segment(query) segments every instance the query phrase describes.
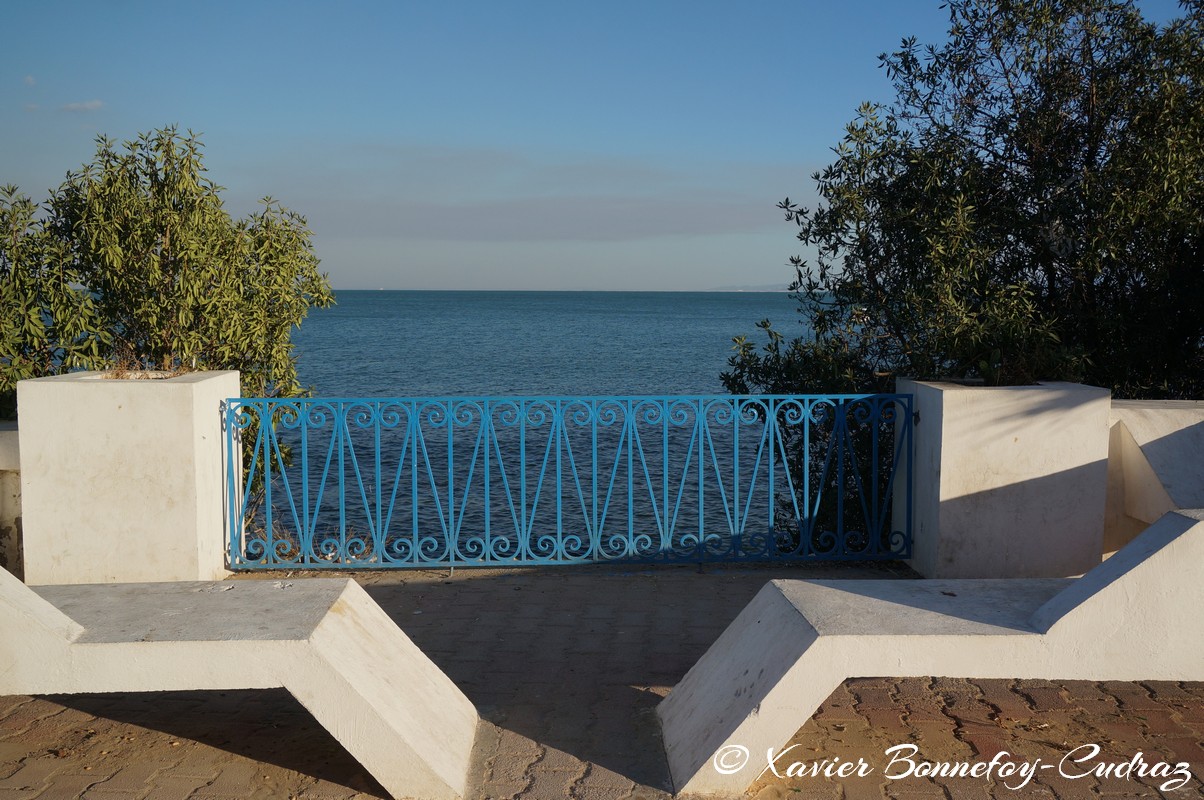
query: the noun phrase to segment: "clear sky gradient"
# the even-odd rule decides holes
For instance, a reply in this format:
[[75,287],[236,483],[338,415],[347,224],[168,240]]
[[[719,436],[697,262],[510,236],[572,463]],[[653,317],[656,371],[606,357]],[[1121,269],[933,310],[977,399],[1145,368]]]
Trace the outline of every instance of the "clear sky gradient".
[[[308,217],[325,270],[336,288],[685,290],[787,284],[796,241],[774,204],[784,198],[813,199],[811,173],[825,164],[860,101],[892,99],[876,57],[909,35],[933,44],[944,39],[948,16],[936,0],[882,0],[522,2],[66,2],[4,3],[5,46],[0,52],[0,183],[14,183],[38,201],[93,155],[96,134],[122,139],[172,123],[202,133],[210,176],[224,187],[230,213],[244,215],[267,193]],[[1142,0],[1146,16],[1162,22],[1177,14],[1174,0]]]

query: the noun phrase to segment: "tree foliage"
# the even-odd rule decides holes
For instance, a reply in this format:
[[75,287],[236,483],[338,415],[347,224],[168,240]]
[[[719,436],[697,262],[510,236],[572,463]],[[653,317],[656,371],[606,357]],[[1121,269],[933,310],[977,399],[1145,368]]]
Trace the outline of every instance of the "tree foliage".
[[812,335],[789,340],[763,322],[770,343],[759,349],[742,338],[724,380],[730,391],[883,390],[896,377],[980,379],[989,384],[1022,384],[1041,379],[1077,379],[1108,387],[1121,396],[1199,397],[1204,391],[1204,65],[1204,0],[1184,2],[1182,17],[1163,27],[1147,23],[1129,0],[951,0],[948,43],[924,48],[908,38],[897,52],[879,57],[897,93],[891,106],[863,104],[835,152],[835,162],[813,176],[822,202],[812,210],[787,200],[780,204],[811,256],[793,258],[801,314]]
[[98,138],[95,160],[69,175],[41,209],[11,186],[0,195],[0,321],[0,392],[11,392],[17,380],[80,368],[118,367],[161,370],[239,369],[244,394],[292,396],[300,392],[289,334],[312,306],[328,306],[334,300],[326,277],[320,273],[305,220],[267,197],[258,212],[236,221],[223,209],[220,187],[206,177],[200,138],[166,127],[120,145],[105,137]]
[[94,298],[79,287],[79,276],[69,248],[63,240],[47,235],[38,217],[38,206],[12,186],[0,187],[0,417],[13,412],[13,390],[18,380],[52,374],[65,369],[86,368],[101,363],[106,342],[101,331]]

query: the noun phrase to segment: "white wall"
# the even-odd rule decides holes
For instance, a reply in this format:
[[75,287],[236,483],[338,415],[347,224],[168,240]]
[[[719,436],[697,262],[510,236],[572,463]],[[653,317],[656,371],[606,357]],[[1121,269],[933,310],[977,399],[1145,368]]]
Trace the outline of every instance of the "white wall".
[[161,380],[108,379],[100,373],[83,372],[19,382],[18,393],[25,580],[33,584],[92,583],[218,579],[224,575],[224,476],[221,402],[240,393],[237,371],[191,373]]
[[[900,381],[898,390],[915,396],[913,567],[929,577],[1031,576],[1077,574],[1092,567],[1101,552],[1113,552],[1167,511],[1204,505],[1204,403],[1173,401],[1111,401],[1104,390],[1070,384],[986,389],[947,383]],[[201,579],[224,575],[224,468],[218,404],[239,393],[237,373],[195,373],[164,381],[112,381],[87,372],[21,383],[21,433],[13,423],[0,423],[0,565],[22,577],[22,539],[34,541],[30,582]],[[20,441],[29,455],[22,471]]]
[[1113,400],[1111,410],[1111,432],[1109,456],[1108,512],[1106,517],[1103,548],[1106,553],[1115,552],[1148,526],[1172,510],[1204,507],[1204,417],[1204,401]]
[[16,422],[0,422],[0,567],[21,578],[23,574],[21,547],[22,540],[21,533],[20,475],[19,438]]
[[898,392],[913,394],[916,413],[913,498],[913,568],[926,577],[957,578],[1058,577],[1081,574],[1100,562],[1107,481],[1109,391],[1065,382],[1016,387],[991,387],[899,380]]

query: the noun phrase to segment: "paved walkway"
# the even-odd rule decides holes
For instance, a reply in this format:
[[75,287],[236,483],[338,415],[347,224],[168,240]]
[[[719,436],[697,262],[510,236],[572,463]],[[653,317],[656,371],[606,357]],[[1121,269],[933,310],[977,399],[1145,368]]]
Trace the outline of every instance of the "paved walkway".
[[[584,800],[667,798],[670,785],[653,708],[761,586],[772,577],[891,577],[881,568],[808,568],[601,568],[491,571],[361,573],[357,576],[376,600],[468,695],[484,717],[475,752],[473,798],[580,798]],[[749,793],[757,798],[976,798],[1013,797],[1108,798],[1204,798],[1204,683],[1052,682],[874,678],[847,682],[797,734],[790,749]],[[238,691],[0,699],[0,799],[215,800],[219,798],[381,798],[382,789],[283,691]],[[1144,764],[1188,762],[1191,777],[1097,778],[1090,771],[1112,764],[1133,764],[1138,755]],[[889,778],[924,762],[963,763],[982,772],[996,759],[993,776]],[[1005,765],[1036,765],[1035,776],[1019,789],[1022,774],[1000,777]],[[822,773],[861,760],[863,776],[842,779]],[[766,767],[763,753],[749,772]]]

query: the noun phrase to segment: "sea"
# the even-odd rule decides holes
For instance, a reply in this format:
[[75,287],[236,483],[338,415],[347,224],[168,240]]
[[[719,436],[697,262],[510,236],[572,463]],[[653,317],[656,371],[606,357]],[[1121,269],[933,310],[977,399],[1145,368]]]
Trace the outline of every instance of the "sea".
[[744,335],[760,343],[766,339],[755,324],[766,317],[789,336],[800,331],[795,300],[783,292],[339,291],[335,307],[312,310],[293,338],[298,358],[299,379],[321,397],[371,397],[704,395],[725,393],[720,378],[733,351],[733,337]]
[[[808,493],[800,503],[794,492],[785,439],[767,439],[766,418],[792,424],[805,410],[760,414],[731,405],[721,381],[737,335],[765,341],[755,324],[766,317],[788,336],[800,331],[796,301],[785,292],[524,292],[340,291],[335,307],[313,311],[295,336],[300,377],[321,398],[301,413],[280,412],[262,449],[281,447],[271,457],[252,456],[256,471],[272,473],[253,515],[244,555],[250,563],[379,564],[567,562],[641,558],[671,560],[778,558],[793,547],[832,556],[847,547],[894,546],[854,532],[879,529],[877,501],[867,506],[864,491],[845,504],[830,499],[857,463],[849,434],[832,437],[835,406],[804,412],[811,445],[826,453],[822,471],[797,482]],[[881,424],[856,424],[862,451],[877,453]],[[798,538],[800,514],[821,521],[812,539]],[[542,403],[545,398],[655,398],[583,403]],[[529,399],[463,403],[421,402],[453,397]],[[706,403],[661,402],[659,398],[720,395]],[[403,398],[403,402],[333,402],[338,400]],[[856,485],[881,478],[877,467]]]

